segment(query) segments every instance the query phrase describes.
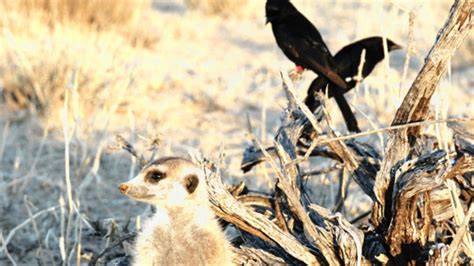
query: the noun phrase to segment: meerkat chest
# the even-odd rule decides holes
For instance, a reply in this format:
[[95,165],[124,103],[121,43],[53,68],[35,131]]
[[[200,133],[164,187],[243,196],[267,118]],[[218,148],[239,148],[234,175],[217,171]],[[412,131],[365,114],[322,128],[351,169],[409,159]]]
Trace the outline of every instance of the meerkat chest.
[[159,238],[169,240],[169,242],[161,243],[157,242],[156,239],[142,238],[137,243],[135,256],[133,265],[232,265],[232,255],[230,247],[223,239],[215,238],[211,232],[200,232],[192,238],[186,238],[182,239],[170,238],[168,234],[163,235]]
[[143,230],[138,236],[136,244],[136,265],[192,265],[204,265],[219,260],[219,254],[223,253],[226,246],[225,240],[215,221],[211,218],[206,221],[204,215],[192,216],[182,215],[179,219],[159,209],[152,218],[145,223]]

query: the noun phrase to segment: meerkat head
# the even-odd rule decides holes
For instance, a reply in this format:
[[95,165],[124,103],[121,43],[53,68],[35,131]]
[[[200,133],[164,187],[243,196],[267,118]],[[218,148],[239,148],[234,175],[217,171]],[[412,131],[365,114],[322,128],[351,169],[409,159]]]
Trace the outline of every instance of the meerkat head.
[[145,166],[136,177],[125,183],[120,184],[119,189],[123,194],[136,200],[156,205],[179,206],[191,201],[195,203],[203,200],[207,200],[207,192],[204,185],[204,175],[203,171],[190,161],[186,159],[174,157],[167,157],[156,160]]

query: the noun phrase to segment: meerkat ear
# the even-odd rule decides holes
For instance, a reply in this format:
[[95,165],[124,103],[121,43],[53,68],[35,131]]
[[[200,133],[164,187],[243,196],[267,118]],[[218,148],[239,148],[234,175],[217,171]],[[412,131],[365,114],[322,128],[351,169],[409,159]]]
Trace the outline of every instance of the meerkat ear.
[[184,180],[184,185],[189,194],[192,194],[196,189],[199,183],[199,179],[196,175],[192,174],[187,176],[186,176]]

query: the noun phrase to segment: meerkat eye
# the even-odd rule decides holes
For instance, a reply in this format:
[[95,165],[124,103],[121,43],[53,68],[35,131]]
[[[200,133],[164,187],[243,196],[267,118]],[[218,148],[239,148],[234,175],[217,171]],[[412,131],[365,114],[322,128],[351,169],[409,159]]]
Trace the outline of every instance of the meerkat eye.
[[185,187],[189,194],[192,194],[196,189],[199,183],[199,178],[195,175],[191,174],[191,175],[186,176],[184,180],[184,187]]
[[167,175],[163,172],[159,171],[153,171],[149,173],[148,173],[146,177],[146,180],[149,180],[151,182],[157,182],[165,178],[166,176]]

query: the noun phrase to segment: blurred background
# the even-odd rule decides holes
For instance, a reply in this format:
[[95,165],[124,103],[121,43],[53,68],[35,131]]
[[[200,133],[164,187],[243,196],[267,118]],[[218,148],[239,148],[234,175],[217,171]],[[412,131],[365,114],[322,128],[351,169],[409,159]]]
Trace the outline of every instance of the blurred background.
[[[270,145],[286,103],[279,72],[287,72],[293,66],[276,45],[270,25],[265,25],[265,0],[0,0],[0,244],[0,264],[16,262],[22,264],[59,263],[65,255],[71,262],[80,257],[86,264],[88,251],[99,251],[111,241],[94,235],[91,228],[106,221],[108,228],[129,226],[132,231],[139,216],[145,214],[146,206],[132,201],[120,194],[116,186],[138,172],[136,161],[124,152],[110,152],[109,146],[115,144],[115,137],[118,133],[149,155],[148,146],[156,137],[160,139],[158,155],[182,155],[198,152],[212,159],[218,158],[220,151],[224,151],[226,164],[223,174],[227,183],[246,182],[251,189],[270,190],[273,175],[264,165],[244,175],[239,168],[243,150],[249,143],[247,115],[252,122],[253,132],[263,143]],[[388,126],[396,110],[419,70],[440,29],[446,20],[452,1],[444,0],[327,1],[293,0],[294,5],[318,28],[333,54],[347,44],[369,36],[385,36],[406,48],[392,53],[389,59],[382,62],[358,89],[345,95],[356,110],[356,115],[363,131]],[[474,38],[472,32],[453,56],[450,69],[433,98],[432,118],[471,117],[474,109]],[[330,208],[337,190],[336,177],[322,175],[312,180],[314,201]],[[350,217],[370,208],[370,202],[355,185],[350,185],[351,192],[343,212]],[[74,223],[70,232],[64,230],[64,214],[58,206],[68,199],[66,180],[71,180],[71,197],[75,210]],[[342,118],[334,101],[330,100],[327,107],[338,130],[343,134],[347,134]],[[294,84],[302,100],[315,74],[306,71],[302,79]],[[434,125],[425,128],[440,138],[449,135],[445,125]],[[381,149],[383,136],[376,135],[361,139]],[[46,211],[25,226],[17,227],[34,214],[55,206],[55,211]],[[313,160],[307,166],[309,170],[324,167],[327,163]],[[406,78],[402,78],[407,54],[409,58]],[[409,12],[414,17],[410,25]],[[407,38],[411,29],[412,39]]]

